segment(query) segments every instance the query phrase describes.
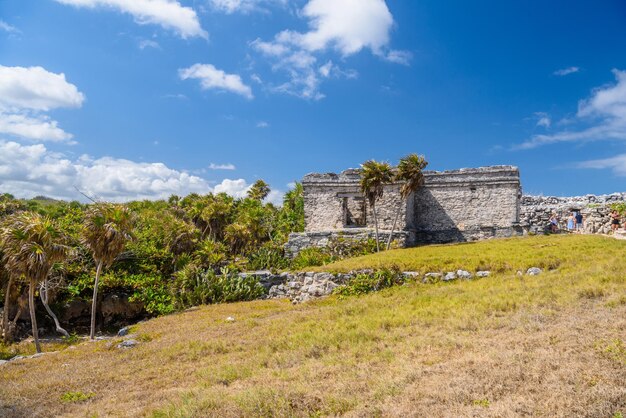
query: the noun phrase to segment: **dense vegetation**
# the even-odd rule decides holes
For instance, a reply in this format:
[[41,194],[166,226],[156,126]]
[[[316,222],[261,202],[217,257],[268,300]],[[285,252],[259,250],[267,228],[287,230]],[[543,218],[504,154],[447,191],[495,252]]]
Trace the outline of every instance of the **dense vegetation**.
[[[12,282],[8,301],[15,301],[31,287],[37,292],[44,280],[49,281],[56,306],[77,298],[91,300],[94,289],[94,277],[98,274],[100,295],[113,291],[120,291],[131,295],[131,301],[142,302],[147,313],[154,315],[169,313],[177,309],[201,303],[249,299],[260,296],[258,282],[237,280],[235,273],[241,270],[289,267],[292,261],[285,257],[283,246],[290,232],[302,231],[304,227],[302,188],[300,184],[286,194],[281,208],[262,201],[270,191],[265,182],[258,181],[245,198],[237,199],[225,194],[191,195],[184,197],[173,196],[167,201],[136,201],[123,205],[64,202],[41,197],[28,200],[15,199],[9,194],[0,195],[0,226],[5,234],[5,258],[0,255],[0,301],[4,302],[10,278]],[[30,279],[27,271],[19,268],[22,259],[43,260],[58,243],[64,251],[62,257],[56,257],[48,267],[37,265],[39,277]],[[317,251],[294,261],[294,265],[318,264],[334,260],[330,253]],[[27,236],[26,223],[37,224],[48,233],[48,249],[43,249],[40,235]],[[28,247],[32,252],[19,251]]]

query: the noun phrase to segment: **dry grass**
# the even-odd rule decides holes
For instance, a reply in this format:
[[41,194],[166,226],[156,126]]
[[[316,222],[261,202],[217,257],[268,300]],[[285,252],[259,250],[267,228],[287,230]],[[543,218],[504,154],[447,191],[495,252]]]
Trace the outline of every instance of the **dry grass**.
[[[338,300],[334,297],[297,307],[283,301],[261,301],[207,307],[142,323],[135,328],[142,343],[134,349],[118,350],[113,342],[85,343],[42,358],[18,361],[0,367],[0,416],[153,416],[157,417],[216,416],[469,416],[492,417],[543,416],[616,417],[626,412],[626,260],[623,242],[600,240],[588,243],[583,254],[573,255],[574,267],[563,261],[557,270],[533,277],[504,273],[481,280],[432,285],[411,284],[363,297]],[[565,248],[576,248],[577,236],[558,242]],[[492,241],[491,246],[509,245],[509,241]],[[458,251],[454,246],[445,246],[443,251]],[[538,257],[533,252],[531,245],[527,257]],[[512,251],[511,260],[521,257]],[[228,315],[237,319],[227,323]],[[483,253],[490,252],[486,243]]]

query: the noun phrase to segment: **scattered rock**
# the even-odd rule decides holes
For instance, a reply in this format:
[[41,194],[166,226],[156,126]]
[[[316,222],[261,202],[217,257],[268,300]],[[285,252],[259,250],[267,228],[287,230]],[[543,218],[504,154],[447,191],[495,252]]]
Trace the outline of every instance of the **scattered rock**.
[[523,276],[523,272],[519,270],[516,272],[517,277],[518,276]]
[[424,283],[435,283],[441,280],[442,275],[441,273],[429,272],[430,273],[426,273],[422,281]]
[[476,274],[477,277],[481,278],[488,277],[490,275],[490,271],[478,271]]
[[448,272],[443,278],[442,280],[445,281],[452,281],[457,279],[457,274],[454,272]]
[[130,327],[123,327],[125,328],[121,328],[118,332],[117,335],[121,337],[128,335],[130,330]]
[[542,273],[542,269],[541,269],[537,267],[530,267],[526,272],[527,275],[533,276],[538,275]]
[[235,318],[230,316],[226,318],[226,321],[229,322],[234,322],[235,320]]
[[467,271],[459,269],[456,273],[457,277],[463,279],[470,279],[474,276],[468,271]]
[[407,272],[402,272],[403,277],[406,279],[416,279],[420,276],[419,272],[413,271],[405,271]]
[[139,343],[135,340],[131,339],[120,342],[117,346],[118,349],[125,349],[132,348],[138,345]]
[[0,366],[1,366],[5,364],[9,362],[6,360],[0,360]]

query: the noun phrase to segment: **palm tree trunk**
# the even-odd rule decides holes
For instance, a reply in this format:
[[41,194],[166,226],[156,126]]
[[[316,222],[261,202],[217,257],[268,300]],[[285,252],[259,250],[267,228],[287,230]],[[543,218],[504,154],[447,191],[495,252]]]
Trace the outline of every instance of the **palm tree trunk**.
[[69,338],[70,336],[66,330],[61,327],[57,317],[50,308],[48,304],[48,296],[47,281],[43,281],[45,282],[40,286],[40,297],[43,304],[45,308],[48,313],[52,318],[55,324],[56,330],[58,332]]
[[379,252],[380,251],[379,246],[379,236],[378,225],[377,214],[376,210],[375,203],[373,203],[372,206],[374,218],[375,226],[375,236],[377,252]]
[[12,288],[13,275],[9,273],[9,279],[6,290],[5,297],[5,301],[4,305],[2,322],[3,326],[3,340],[7,345],[10,341],[10,323],[9,318],[10,298],[11,286]]
[[96,313],[97,305],[97,298],[99,279],[102,267],[102,259],[98,263],[96,273],[94,286],[94,290],[92,304],[91,320],[90,339],[93,340],[95,339]]
[[35,289],[36,284],[34,279],[31,279],[29,286],[29,306],[33,336],[37,353],[41,353],[41,348],[39,340],[37,323],[36,319],[35,308],[35,301],[34,297]]
[[401,209],[401,207],[398,207],[398,208],[395,215],[391,231],[387,241],[386,248],[386,250],[389,250],[393,235],[396,225]]

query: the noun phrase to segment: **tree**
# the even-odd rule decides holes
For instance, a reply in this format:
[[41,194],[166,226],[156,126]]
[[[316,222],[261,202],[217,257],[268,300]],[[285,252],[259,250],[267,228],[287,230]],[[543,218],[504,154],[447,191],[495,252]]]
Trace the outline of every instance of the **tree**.
[[[406,202],[409,196],[423,186],[424,182],[423,170],[428,164],[424,156],[418,155],[413,153],[402,158],[399,163],[395,177],[395,180],[402,183],[400,190],[401,199]],[[386,249],[388,250],[390,247],[397,220],[401,211],[401,206],[398,206],[396,214],[393,222],[392,229],[387,242]]]
[[39,341],[35,310],[35,291],[38,284],[44,282],[55,264],[64,260],[70,249],[64,244],[65,238],[51,219],[32,212],[24,212],[9,217],[6,224],[0,232],[0,242],[2,246],[4,264],[14,277],[26,278],[29,285],[29,306],[33,336],[37,352],[41,353],[41,347]]
[[134,217],[131,211],[125,206],[107,203],[96,203],[86,210],[82,234],[82,242],[90,251],[96,265],[91,317],[90,339],[95,339],[95,328],[99,279],[103,268],[110,267],[118,256],[122,253],[126,244],[132,237],[132,231],[134,223]]
[[259,178],[252,186],[247,193],[247,196],[251,199],[261,201],[267,197],[270,191],[270,187],[267,183],[260,179]]
[[384,185],[392,182],[393,178],[393,173],[389,164],[385,162],[378,162],[374,160],[369,160],[361,165],[361,174],[360,187],[362,192],[367,199],[372,208],[375,226],[375,235],[377,250],[379,252],[378,219],[377,219],[376,204],[377,200],[383,196],[384,189]]

